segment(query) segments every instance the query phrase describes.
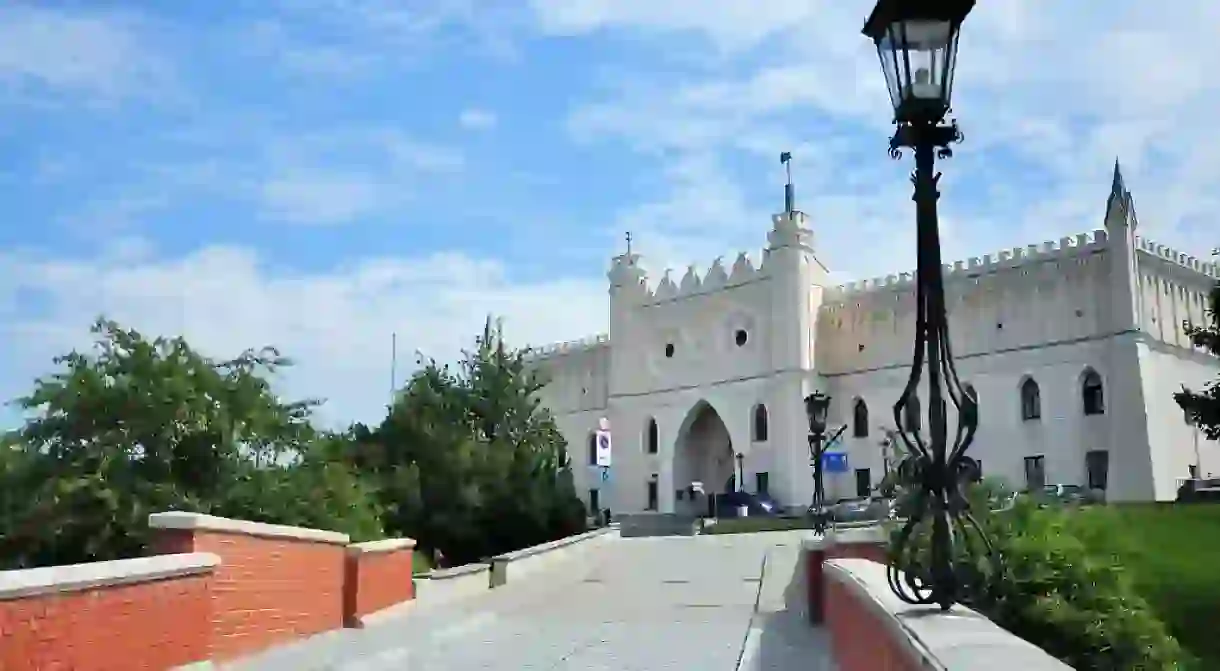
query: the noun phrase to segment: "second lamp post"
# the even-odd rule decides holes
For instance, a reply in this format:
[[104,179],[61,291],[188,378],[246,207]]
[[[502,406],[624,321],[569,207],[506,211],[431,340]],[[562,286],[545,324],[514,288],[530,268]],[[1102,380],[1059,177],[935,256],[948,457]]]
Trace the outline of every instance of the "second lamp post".
[[805,406],[809,429],[808,437],[814,489],[810,510],[813,520],[814,531],[821,535],[825,533],[831,520],[825,498],[824,479],[824,458],[827,448],[846,427],[842,427],[837,433],[828,440],[826,435],[828,411],[831,397],[819,391],[811,394],[805,398]]

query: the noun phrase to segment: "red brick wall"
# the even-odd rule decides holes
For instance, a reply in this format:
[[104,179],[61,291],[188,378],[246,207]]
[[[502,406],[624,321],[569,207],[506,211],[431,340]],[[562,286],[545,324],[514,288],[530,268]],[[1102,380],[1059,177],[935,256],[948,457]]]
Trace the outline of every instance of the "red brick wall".
[[343,626],[344,545],[299,539],[262,537],[240,533],[209,530],[158,530],[155,546],[159,552],[209,552],[220,556],[222,561],[215,574],[213,660],[224,660],[262,650],[274,645]]
[[857,558],[868,559],[881,563],[887,563],[887,546],[881,542],[855,542],[851,543],[834,543],[828,549],[827,558]]
[[68,671],[158,671],[207,659],[211,656],[212,580],[211,572],[180,577],[76,591],[34,595],[0,602],[0,669],[7,671],[47,671],[54,669]]
[[359,626],[358,618],[414,598],[412,577],[413,571],[413,546],[388,551],[352,553],[347,555],[347,568],[344,599],[344,618],[347,626]]
[[922,671],[921,667],[907,654],[904,642],[899,642],[893,629],[873,613],[869,605],[861,601],[861,597],[850,588],[834,580],[826,580],[824,584],[825,626],[829,632],[837,669],[841,671]]

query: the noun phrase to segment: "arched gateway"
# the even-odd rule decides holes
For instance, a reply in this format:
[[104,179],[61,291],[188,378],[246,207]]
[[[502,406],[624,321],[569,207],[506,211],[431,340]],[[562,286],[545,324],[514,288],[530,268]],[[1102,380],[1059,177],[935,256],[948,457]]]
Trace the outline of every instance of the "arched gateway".
[[[734,488],[737,466],[730,433],[717,411],[707,401],[700,401],[691,408],[678,431],[673,452],[673,480],[675,488],[683,492],[694,482],[702,482],[703,490],[707,495],[726,493]],[[682,500],[676,502],[675,511],[702,512],[684,495]]]

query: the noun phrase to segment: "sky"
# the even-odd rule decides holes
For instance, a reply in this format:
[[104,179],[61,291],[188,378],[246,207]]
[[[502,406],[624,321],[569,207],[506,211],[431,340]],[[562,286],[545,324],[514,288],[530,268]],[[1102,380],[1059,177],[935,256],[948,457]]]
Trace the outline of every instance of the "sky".
[[[278,383],[284,396],[326,398],[319,418],[334,425],[380,418],[391,386],[391,334],[397,334],[398,378],[403,379],[419,355],[448,359],[470,343],[489,313],[503,318],[507,337],[519,346],[574,339],[607,329],[607,266],[629,230],[654,283],[666,267],[682,270],[764,247],[771,214],[783,208],[781,151],[792,151],[798,206],[811,216],[817,254],[841,282],[913,269],[914,215],[907,176],[913,165],[887,157],[891,113],[874,48],[859,32],[872,3],[865,0],[413,0],[1,1],[0,6],[0,400],[26,393],[60,353],[89,346],[88,325],[101,314],[151,335],[182,335],[212,357],[273,344],[298,362]],[[963,26],[953,106],[967,140],[943,164],[941,211],[946,261],[1099,229],[1116,156],[1137,202],[1142,234],[1197,256],[1220,243],[1220,152],[1216,152],[1220,5],[1206,0],[1077,2],[1051,0],[985,0]],[[0,411],[0,427],[19,419],[12,409]]]

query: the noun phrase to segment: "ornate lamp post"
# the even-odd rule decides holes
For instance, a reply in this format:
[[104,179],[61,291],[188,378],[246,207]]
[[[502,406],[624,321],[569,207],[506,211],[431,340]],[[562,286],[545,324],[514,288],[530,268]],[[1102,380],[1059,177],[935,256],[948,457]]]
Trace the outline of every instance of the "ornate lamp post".
[[[979,466],[966,454],[978,425],[977,397],[964,391],[953,364],[946,312],[937,216],[939,174],[935,173],[935,160],[952,156],[950,145],[963,139],[955,120],[944,121],[949,113],[960,26],[974,5],[975,0],[878,0],[862,31],[876,44],[893,109],[896,131],[890,142],[890,157],[900,159],[903,149],[913,150],[916,165],[913,177],[917,232],[916,323],[913,361],[908,381],[893,409],[898,434],[907,455],[899,466],[899,480],[910,489],[910,515],[892,544],[889,578],[892,589],[904,601],[914,604],[937,604],[944,610],[968,596],[967,582],[981,577],[978,572],[966,569],[963,556],[981,550],[992,557],[991,544],[970,513],[962,487]],[[928,416],[927,435],[917,423],[904,421],[911,401],[924,379],[925,367]],[[956,407],[956,428],[950,436],[946,400]]]
[[[811,508],[815,531],[819,534],[825,534],[829,521],[829,513],[826,509],[823,479],[823,456],[827,446],[834,440],[826,441],[827,418],[831,397],[818,391],[805,398],[805,406],[809,428],[808,439],[814,482],[814,492]],[[842,432],[845,426],[837,433]]]

